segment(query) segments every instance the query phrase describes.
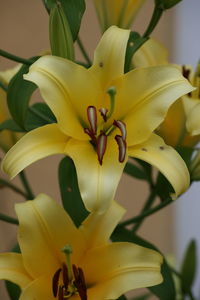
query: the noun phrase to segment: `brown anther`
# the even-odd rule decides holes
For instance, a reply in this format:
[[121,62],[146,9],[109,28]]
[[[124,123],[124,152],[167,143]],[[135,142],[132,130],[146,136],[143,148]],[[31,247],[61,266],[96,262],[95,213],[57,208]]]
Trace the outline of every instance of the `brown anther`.
[[122,138],[125,142],[126,138],[126,126],[124,122],[119,120],[114,120],[113,125],[117,127],[117,129],[118,127],[121,133],[122,137]]
[[106,150],[107,142],[107,138],[106,134],[102,132],[98,137],[97,140],[97,151],[98,159],[101,166],[102,164],[104,155]]
[[87,300],[87,289],[84,276],[83,270],[81,268],[77,268],[74,264],[72,267],[73,268],[74,278],[75,276],[74,284],[77,289],[78,292],[81,299],[82,300]]
[[101,115],[103,118],[104,122],[108,121],[107,120],[107,117],[108,109],[104,108],[100,108],[99,111]]
[[61,269],[60,267],[55,273],[52,280],[52,288],[54,297],[57,297],[58,290],[59,284],[59,280]]
[[58,300],[64,300],[64,291],[62,286],[59,287],[58,296]]
[[66,265],[64,263],[62,266],[62,270],[63,282],[65,290],[69,289],[68,288],[69,282],[68,270]]
[[91,131],[93,135],[96,135],[97,127],[97,112],[95,107],[93,106],[88,106],[87,110],[87,114],[88,120],[90,124],[91,128]]
[[120,163],[124,162],[126,155],[126,141],[121,137],[123,136],[117,135],[115,137],[116,142],[117,141],[119,152],[119,156],[118,158]]

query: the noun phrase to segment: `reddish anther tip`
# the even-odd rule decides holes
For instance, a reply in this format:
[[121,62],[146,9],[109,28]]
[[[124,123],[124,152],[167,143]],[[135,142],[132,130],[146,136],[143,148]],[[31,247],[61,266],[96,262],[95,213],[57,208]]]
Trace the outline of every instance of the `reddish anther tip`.
[[98,138],[97,141],[97,151],[98,159],[101,166],[103,162],[103,158],[106,150],[107,142],[107,135],[106,137],[105,133],[101,133]]
[[126,130],[126,126],[124,122],[119,120],[114,120],[113,125],[117,127],[117,129],[118,127],[120,131],[123,139],[125,142],[127,133]]
[[118,158],[120,163],[124,162],[126,155],[126,141],[121,137],[123,136],[117,135],[116,134],[115,139],[117,142],[119,150],[119,156]]
[[61,269],[60,267],[55,273],[52,280],[52,288],[54,297],[57,297],[59,284],[59,280]]
[[65,290],[69,289],[68,288],[69,282],[68,270],[66,265],[64,263],[62,266],[62,270],[63,282]]
[[97,112],[95,107],[93,106],[88,106],[87,110],[87,114],[88,120],[90,124],[91,130],[94,136],[95,134],[96,136],[97,126]]

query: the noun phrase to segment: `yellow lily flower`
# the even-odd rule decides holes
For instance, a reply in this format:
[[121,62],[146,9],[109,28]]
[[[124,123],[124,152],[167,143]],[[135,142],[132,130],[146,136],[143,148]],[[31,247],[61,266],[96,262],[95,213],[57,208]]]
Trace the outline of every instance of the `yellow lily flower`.
[[103,32],[107,29],[112,25],[116,25],[120,27],[125,29],[130,27],[142,5],[144,4],[145,0],[93,0],[102,30]]
[[32,201],[15,205],[19,221],[19,229],[18,240],[22,254],[10,253],[4,253],[0,254],[0,278],[11,281],[18,285],[22,288],[21,300],[33,299],[42,300],[46,299],[51,300],[62,300],[66,299],[79,300],[97,300],[116,299],[124,293],[130,290],[138,288],[156,285],[162,282],[162,276],[160,272],[160,266],[162,262],[162,257],[158,252],[127,242],[119,242],[111,243],[108,241],[112,232],[124,213],[124,209],[113,201],[109,209],[103,214],[91,213],[79,228],[76,228],[70,218],[63,209],[52,199],[46,195],[41,194]]
[[[6,152],[15,144],[18,138],[17,139],[17,134],[11,131],[7,130],[4,130],[0,132],[0,148],[4,150]],[[6,93],[0,86],[0,123],[1,123],[10,118],[10,114],[7,106]],[[21,66],[22,65],[17,65],[17,66],[11,69],[7,69],[6,71],[1,71],[0,74],[0,81],[7,86],[12,77],[16,74]]]
[[[157,130],[157,132],[165,141],[169,145],[174,147],[179,146],[186,146],[191,147],[200,141],[200,123],[199,119],[200,111],[200,104],[199,100],[200,98],[200,77],[198,71],[194,74],[191,67],[182,67],[176,66],[181,70],[183,74],[191,83],[196,89],[187,95],[183,96],[170,106],[166,117],[164,121]],[[132,62],[134,67],[144,67],[162,65],[166,65],[168,62],[168,53],[166,49],[157,41],[151,38],[136,52],[133,58]]]
[[54,113],[57,119],[57,123],[44,126],[27,133],[7,154],[3,162],[3,169],[12,177],[35,161],[52,154],[63,153],[70,156],[73,160],[77,169],[78,181],[81,195],[86,207],[90,211],[98,210],[100,214],[108,208],[113,198],[125,164],[129,155],[146,161],[156,166],[167,178],[174,188],[176,196],[186,190],[190,181],[188,171],[182,159],[174,149],[164,144],[161,138],[152,133],[163,120],[170,105],[181,96],[192,91],[192,87],[177,68],[171,66],[153,67],[136,69],[124,74],[124,63],[126,47],[129,36],[129,31],[114,26],[105,32],[95,52],[94,62],[92,68],[88,69],[62,58],[51,56],[45,56],[41,58],[30,67],[29,73],[23,77],[37,84],[44,99]]

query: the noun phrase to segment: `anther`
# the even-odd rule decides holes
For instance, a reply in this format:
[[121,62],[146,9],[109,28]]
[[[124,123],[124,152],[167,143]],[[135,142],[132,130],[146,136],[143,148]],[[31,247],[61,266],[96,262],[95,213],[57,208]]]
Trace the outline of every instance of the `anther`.
[[100,165],[102,165],[103,159],[104,154],[105,154],[107,143],[107,138],[106,134],[102,132],[98,137],[97,142],[97,152],[98,158]]
[[93,134],[95,135],[97,130],[97,112],[95,107],[93,106],[88,106],[87,110],[87,114],[88,118],[91,128]]
[[78,268],[74,265],[72,266],[75,280],[74,279],[74,284],[77,289],[78,292],[81,299],[82,300],[87,300],[87,289],[84,276],[83,270],[80,268]]
[[116,134],[115,139],[117,142],[119,150],[119,162],[124,162],[126,155],[126,141],[121,137],[123,136],[117,135]]
[[57,297],[59,284],[59,280],[61,269],[60,267],[55,273],[52,280],[52,288],[54,297]]
[[58,296],[58,300],[64,300],[64,294],[63,287],[61,286],[59,287]]
[[104,122],[108,121],[107,120],[107,117],[108,109],[104,108],[100,108],[99,111],[101,115],[103,118]]
[[113,125],[114,125],[119,128],[120,131],[122,136],[122,138],[125,142],[127,133],[126,130],[126,126],[124,122],[118,120],[114,120]]
[[65,290],[69,289],[68,288],[69,282],[68,270],[66,265],[64,263],[62,266],[62,270],[63,282]]

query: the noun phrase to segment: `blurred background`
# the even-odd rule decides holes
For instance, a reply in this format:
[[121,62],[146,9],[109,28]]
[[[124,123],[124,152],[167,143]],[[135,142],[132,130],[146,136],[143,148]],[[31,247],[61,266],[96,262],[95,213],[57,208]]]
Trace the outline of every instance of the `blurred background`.
[[[17,55],[27,58],[39,54],[43,51],[49,49],[48,32],[48,16],[44,8],[41,0],[34,1],[26,0],[1,0],[0,7],[0,48]],[[200,219],[199,184],[192,186],[190,191],[183,196],[174,204],[147,219],[139,232],[144,237],[156,245],[163,253],[167,254],[176,253],[177,262],[182,257],[185,246],[191,238],[195,237],[200,239],[199,235]],[[199,13],[200,11],[200,5],[199,0],[193,0],[189,1],[183,0],[176,8],[166,12],[162,18],[153,35],[165,45],[169,51],[171,61],[182,64],[196,64],[200,56],[200,41],[197,35],[200,25]],[[57,176],[57,166],[62,156],[57,156],[44,159],[25,169],[35,195],[43,191],[59,201],[60,201]],[[136,215],[140,210],[148,194],[147,185],[141,181],[132,178],[125,174],[121,180],[118,190],[116,194],[116,199],[126,207],[128,212],[127,216]],[[91,57],[100,37],[100,32],[95,12],[92,4],[92,0],[86,0],[87,8],[82,25],[80,35]],[[16,243],[16,226],[5,223],[0,220],[0,252],[9,251]],[[0,188],[0,211],[15,217],[14,207],[14,203],[24,200],[6,188]],[[136,31],[143,33],[147,25],[151,15],[153,6],[153,0],[148,0],[139,14],[133,28]],[[4,58],[0,57],[0,71],[15,65],[15,63]],[[3,285],[0,285],[0,299],[7,300]],[[17,178],[12,181],[20,186],[20,182]],[[81,59],[81,55],[77,49],[77,58]],[[7,177],[1,172],[0,176]],[[41,97],[37,93],[35,97]]]

